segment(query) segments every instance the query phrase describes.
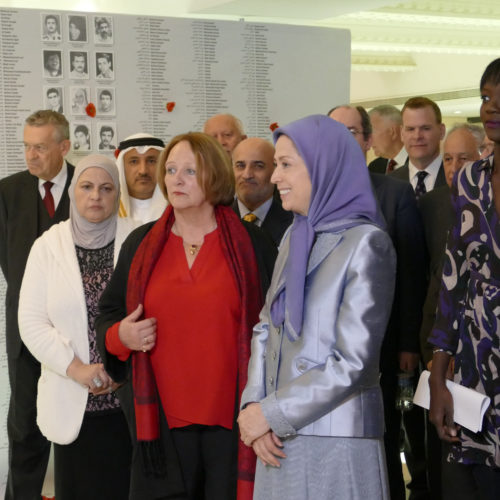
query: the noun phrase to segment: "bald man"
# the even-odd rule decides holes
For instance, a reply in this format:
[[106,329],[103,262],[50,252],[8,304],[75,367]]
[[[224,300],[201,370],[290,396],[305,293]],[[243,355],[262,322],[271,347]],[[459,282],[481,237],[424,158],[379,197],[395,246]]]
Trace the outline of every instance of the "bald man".
[[265,140],[258,138],[249,138],[241,141],[235,148],[232,154],[232,160],[236,184],[236,198],[232,207],[239,217],[255,224],[267,232],[278,246],[284,233],[293,220],[293,213],[283,210],[279,197],[275,195],[275,186],[270,181],[274,168],[274,148],[272,144]]
[[247,137],[244,133],[241,121],[231,114],[218,114],[208,119],[205,123],[203,132],[211,136],[217,140],[228,154],[231,157],[234,148],[243,140]]

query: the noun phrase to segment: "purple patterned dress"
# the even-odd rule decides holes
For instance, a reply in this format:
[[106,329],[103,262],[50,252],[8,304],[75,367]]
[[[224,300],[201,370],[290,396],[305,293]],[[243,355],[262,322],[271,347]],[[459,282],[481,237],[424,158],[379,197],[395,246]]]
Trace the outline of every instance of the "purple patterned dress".
[[488,395],[491,399],[491,405],[485,415],[482,432],[474,433],[462,427],[459,433],[461,444],[452,446],[449,459],[466,464],[484,464],[491,467],[500,467],[500,354],[499,350],[500,334],[500,225],[494,202],[491,181],[493,166],[493,155],[465,167],[456,175],[452,188],[452,198],[455,214],[455,221],[448,239],[436,320],[428,341],[436,347],[450,351],[455,354],[455,382]]

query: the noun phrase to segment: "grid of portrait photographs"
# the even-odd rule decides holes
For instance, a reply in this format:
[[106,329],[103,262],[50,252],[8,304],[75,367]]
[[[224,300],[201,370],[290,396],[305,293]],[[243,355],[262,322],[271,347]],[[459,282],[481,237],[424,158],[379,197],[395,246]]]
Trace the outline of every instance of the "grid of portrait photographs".
[[[116,60],[114,49],[114,25],[112,16],[104,15],[88,15],[80,13],[63,14],[43,11],[40,15],[40,28],[42,71],[44,82],[41,99],[43,109],[48,109],[65,114],[70,124],[70,136],[73,152],[100,151],[98,152],[114,151],[117,145],[116,124],[116,88],[112,86],[115,80]],[[88,112],[89,103],[94,103],[97,121],[93,121]]]

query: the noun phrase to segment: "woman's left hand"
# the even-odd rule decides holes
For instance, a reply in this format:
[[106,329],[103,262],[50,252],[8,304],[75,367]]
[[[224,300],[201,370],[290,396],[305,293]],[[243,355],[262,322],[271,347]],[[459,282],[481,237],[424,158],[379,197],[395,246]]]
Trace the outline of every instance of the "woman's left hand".
[[286,454],[282,451],[283,445],[278,436],[272,431],[268,431],[268,432],[254,441],[252,445],[254,451],[264,465],[276,467],[280,468],[280,463],[279,458],[286,458]]
[[238,422],[242,441],[248,446],[251,446],[255,440],[270,430],[270,427],[262,411],[260,403],[250,403],[246,408],[241,411],[238,418]]

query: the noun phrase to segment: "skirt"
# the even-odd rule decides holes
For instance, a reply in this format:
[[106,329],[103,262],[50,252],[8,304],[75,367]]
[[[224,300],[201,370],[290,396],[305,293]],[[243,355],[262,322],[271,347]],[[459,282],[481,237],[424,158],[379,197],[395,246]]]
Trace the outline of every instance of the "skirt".
[[284,446],[283,451],[288,457],[280,460],[281,468],[264,466],[258,458],[253,500],[390,500],[383,444],[383,439],[306,436],[298,435],[283,442]]
[[54,444],[54,461],[55,497],[59,500],[127,500],[129,495],[130,473],[130,467],[132,451],[129,433],[125,417],[121,411],[101,415],[89,413],[85,414],[80,432],[76,440],[72,443],[65,445]]

